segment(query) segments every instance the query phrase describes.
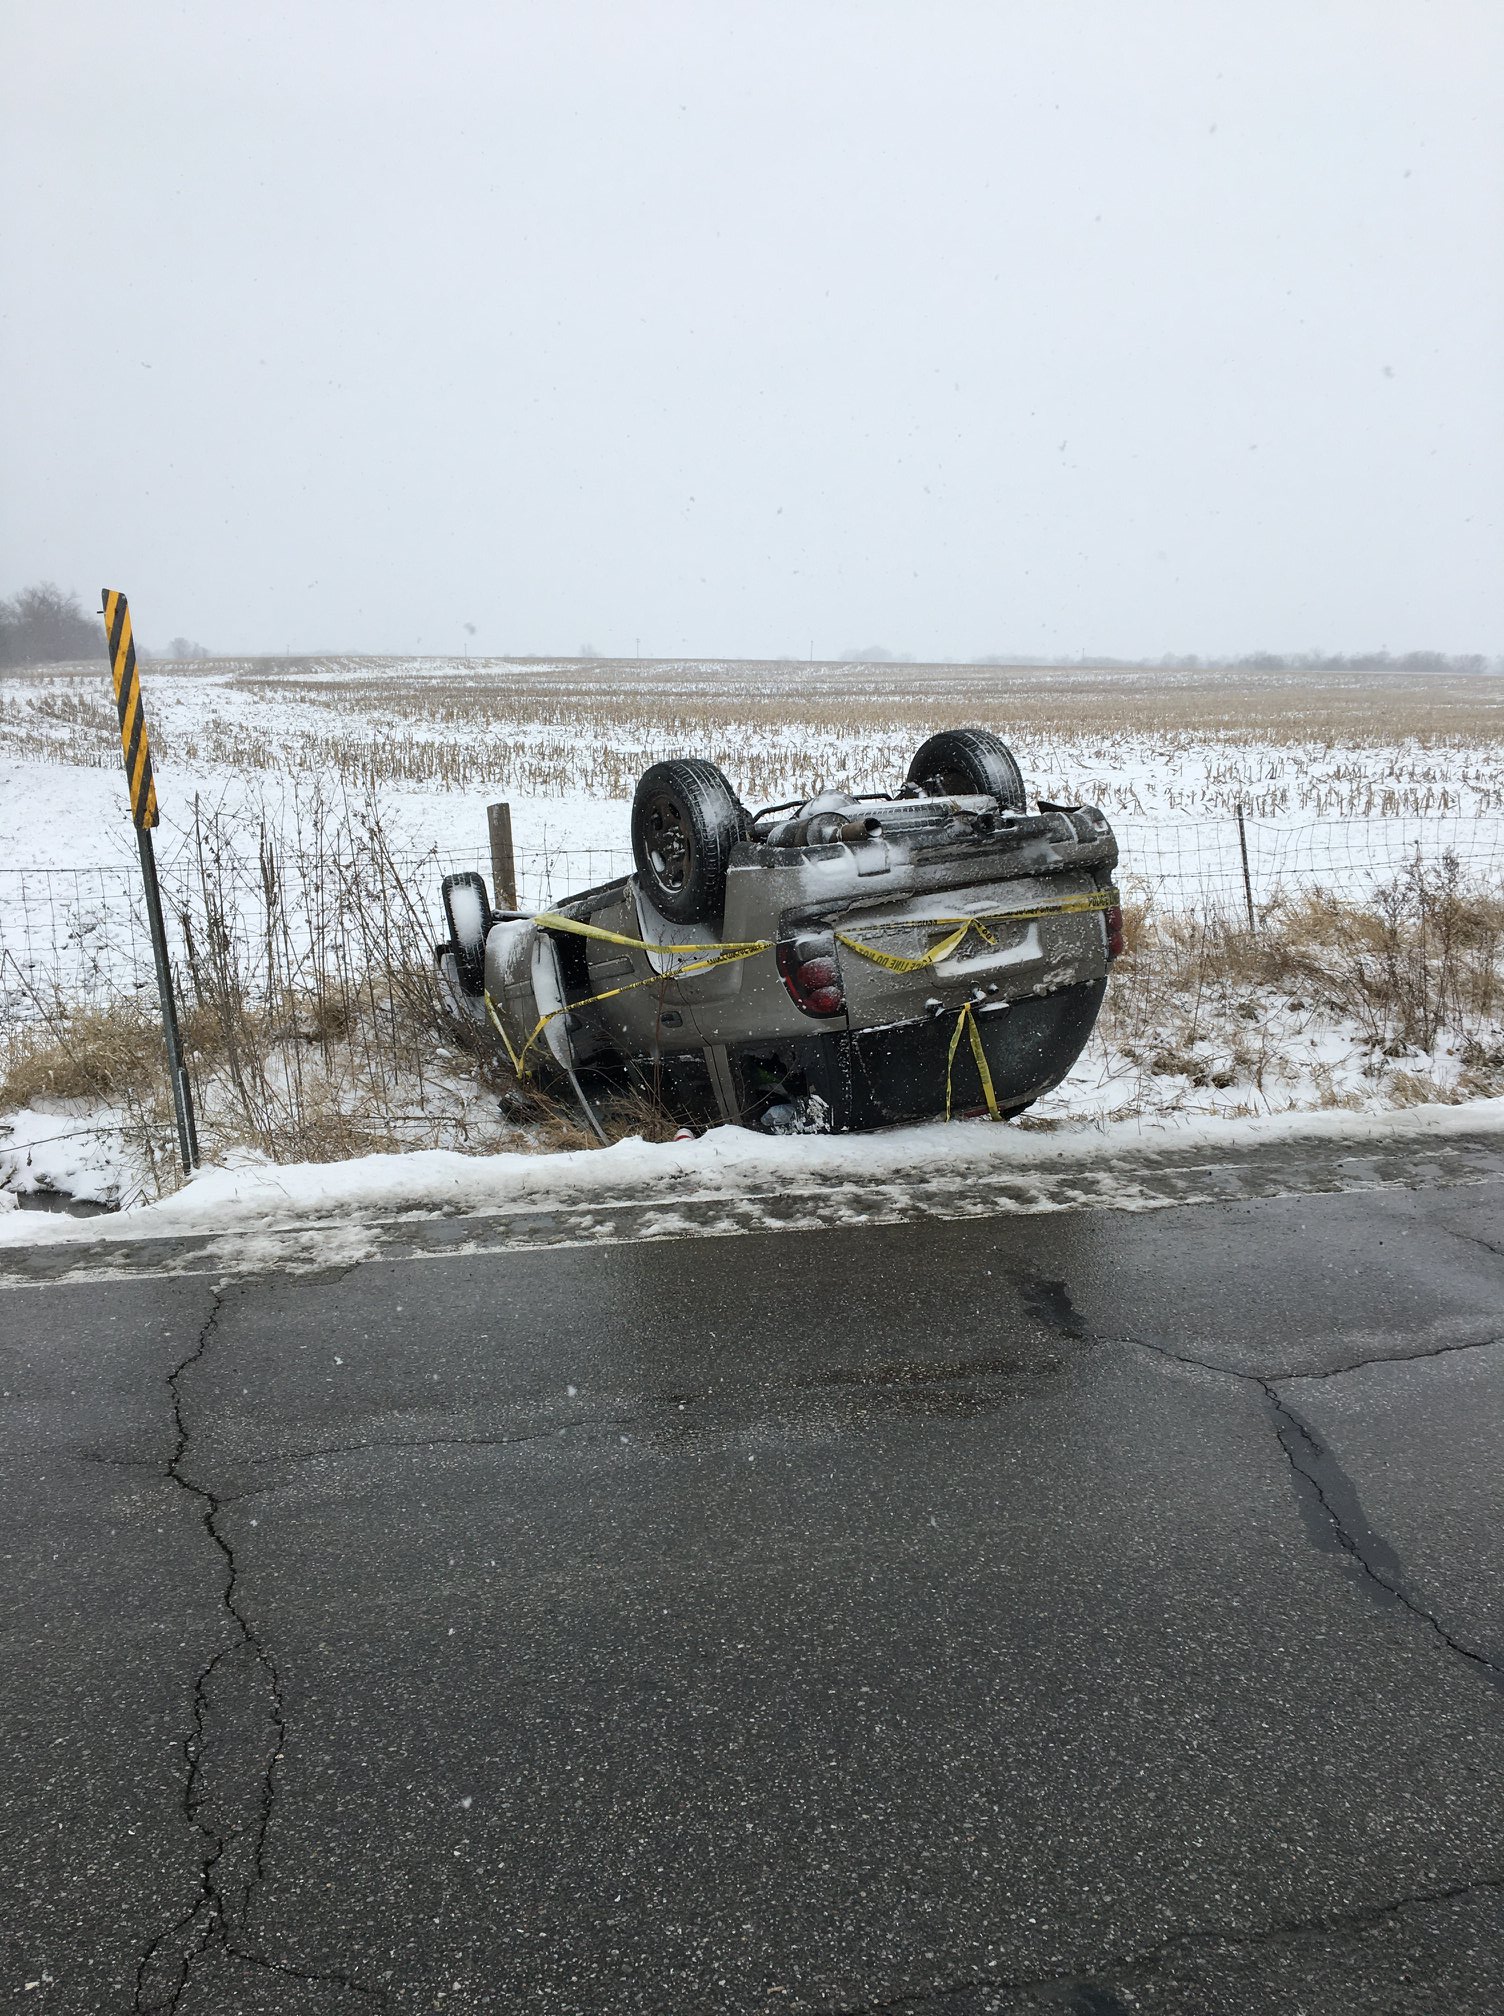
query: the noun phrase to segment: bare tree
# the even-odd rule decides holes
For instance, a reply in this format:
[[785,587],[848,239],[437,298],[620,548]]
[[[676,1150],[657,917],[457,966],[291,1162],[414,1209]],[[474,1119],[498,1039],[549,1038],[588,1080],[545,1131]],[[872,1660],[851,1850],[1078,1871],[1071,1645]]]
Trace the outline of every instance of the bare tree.
[[29,585],[9,601],[0,601],[0,664],[23,665],[97,659],[105,655],[105,637],[100,619],[85,612],[76,593],[65,593],[49,582]]

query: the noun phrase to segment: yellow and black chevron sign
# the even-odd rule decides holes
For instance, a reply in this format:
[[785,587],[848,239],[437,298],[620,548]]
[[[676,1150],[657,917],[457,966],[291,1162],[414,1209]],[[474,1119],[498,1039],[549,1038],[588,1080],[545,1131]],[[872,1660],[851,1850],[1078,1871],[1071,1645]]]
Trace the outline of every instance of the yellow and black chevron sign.
[[143,829],[157,826],[159,818],[148,738],[127,600],[124,594],[104,589],[102,611],[106,632],[134,825]]

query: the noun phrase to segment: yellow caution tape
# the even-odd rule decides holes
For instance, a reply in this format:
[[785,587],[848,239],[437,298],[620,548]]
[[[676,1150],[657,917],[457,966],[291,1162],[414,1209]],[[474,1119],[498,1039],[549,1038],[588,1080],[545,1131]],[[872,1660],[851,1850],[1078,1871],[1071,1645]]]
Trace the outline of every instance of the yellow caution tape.
[[648,952],[676,955],[698,953],[716,953],[728,956],[735,956],[768,949],[775,941],[763,939],[752,941],[717,941],[710,943],[675,944],[655,943],[610,931],[602,927],[556,913],[542,912],[530,919],[539,929],[556,930]]
[[836,930],[835,935],[839,943],[854,953],[895,973],[909,973],[935,966],[956,951],[972,930],[990,944],[997,942],[981,920],[983,916],[995,924],[1031,921],[1055,915],[1084,914],[1106,910],[1117,899],[1114,892],[1094,892],[1089,896],[1065,899],[1043,908],[983,913],[965,918],[899,919],[880,920],[873,925],[873,930],[920,930],[956,926],[923,954],[909,957],[884,952]]
[[995,924],[1023,923],[1057,915],[1085,914],[1104,911],[1117,901],[1116,890],[1065,899],[1041,908],[982,913],[961,918],[935,918],[920,920],[901,918],[876,921],[871,927],[874,931],[908,929],[914,931],[955,926],[923,954],[909,957],[884,952],[836,930],[835,935],[839,943],[858,955],[895,973],[910,973],[936,965],[954,953],[972,930],[990,944],[996,944],[992,933],[986,929],[983,919]]
[[1001,1121],[1002,1115],[999,1109],[990,1071],[983,1047],[977,1020],[972,1003],[968,1000],[961,1008],[948,1050],[946,1100],[946,1121],[952,1118],[952,1083],[954,1062],[963,1028],[969,1033],[972,1054],[977,1067],[989,1114],[994,1121]]
[[1028,910],[985,913],[997,921],[1030,921],[1057,915],[1087,914],[1104,912],[1120,903],[1120,896],[1115,887],[1092,892],[1088,895],[1064,898],[1055,903]]
[[504,1045],[514,1070],[519,1077],[523,1075],[521,1058],[512,1045],[498,1014],[494,1003],[488,989],[484,993],[484,1002],[489,1017]]
[[[651,953],[708,955],[660,975],[654,974],[587,996],[541,1016],[518,1053],[508,1038],[488,990],[484,996],[486,1008],[519,1078],[525,1075],[529,1053],[550,1022],[571,1009],[593,1005],[648,985],[663,984],[770,950],[776,941],[766,939],[684,944],[655,944],[557,913],[543,911],[530,920],[540,929],[560,931]],[[1115,888],[1025,911],[1011,910],[947,918],[873,920],[872,931],[946,928],[946,935],[919,956],[889,954],[836,930],[836,941],[855,954],[894,973],[910,973],[932,967],[954,953],[973,930],[990,944],[996,943],[982,919],[995,923],[1025,922],[1052,916],[1105,911],[1119,900]],[[971,1045],[991,1117],[1001,1119],[972,1004],[967,1001],[961,1010],[948,1054],[946,1118],[951,1118],[951,1076],[962,1029],[969,1029]]]
[[655,944],[557,913],[541,911],[529,920],[539,929],[559,931],[643,951],[676,955],[709,954],[661,975],[654,974],[582,998],[541,1016],[518,1053],[507,1036],[488,991],[484,998],[489,1017],[500,1034],[513,1067],[519,1078],[525,1075],[529,1053],[550,1022],[571,1009],[602,1002],[644,986],[661,984],[738,960],[770,948],[774,941],[766,940],[680,944]]
[[[955,951],[974,926],[968,921],[939,941],[921,956],[909,957],[888,953],[862,943],[838,931],[834,935],[841,945],[869,961],[895,973],[912,973],[934,965]],[[916,924],[910,928],[923,929],[924,924]]]
[[[575,1009],[603,1002],[646,986],[665,985],[671,981],[745,958],[769,948],[773,941],[757,941],[742,945],[720,948],[716,956],[692,962],[661,975],[654,974],[582,997],[540,1017],[518,1054],[507,1041],[508,1054],[519,1077],[525,1074],[526,1061],[533,1046],[552,1020]],[[616,942],[639,945],[641,949],[656,949],[640,945],[641,941],[620,939]],[[615,936],[602,931],[595,935],[609,938]],[[500,1025],[493,1006],[492,1019]]]

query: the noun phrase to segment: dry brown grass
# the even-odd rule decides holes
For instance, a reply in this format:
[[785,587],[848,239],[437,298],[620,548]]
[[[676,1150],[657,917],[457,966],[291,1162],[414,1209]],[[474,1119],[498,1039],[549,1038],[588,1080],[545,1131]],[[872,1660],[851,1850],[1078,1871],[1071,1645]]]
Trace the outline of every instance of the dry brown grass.
[[[1128,952],[1116,969],[1099,1029],[1102,1042],[1141,1080],[1137,1090],[1125,1082],[1125,1099],[1142,1109],[1144,1077],[1184,1077],[1197,1090],[1251,1085],[1262,1095],[1277,1083],[1288,1083],[1299,1057],[1292,1039],[1314,1031],[1343,1029],[1366,1058],[1365,1072],[1394,1104],[1504,1094],[1504,889],[1466,876],[1454,857],[1414,861],[1363,906],[1318,891],[1270,904],[1252,934],[1237,913],[1151,913],[1131,907],[1124,916]],[[1352,1104],[1353,1094],[1338,1088],[1330,1065],[1304,1063],[1318,1105]],[[1424,1060],[1447,1044],[1461,1060],[1457,1074],[1442,1085]]]
[[[210,1163],[247,1148],[279,1163],[336,1161],[365,1154],[439,1148],[482,1154],[505,1149],[538,1152],[598,1145],[574,1110],[529,1086],[518,1086],[507,1064],[491,1053],[454,1054],[427,1044],[422,1077],[399,1061],[373,1073],[360,1029],[314,1033],[312,1000],[297,1024],[247,1007],[229,1026],[219,1013],[193,1005],[182,1018],[184,1047],[193,1084],[201,1151]],[[159,1194],[177,1183],[175,1137],[162,1034],[158,1018],[133,1000],[108,1010],[63,1011],[0,1035],[0,1113],[29,1107],[60,1113],[60,1127],[105,1115],[141,1170],[145,1189]],[[605,1114],[609,1138],[644,1130],[636,1108],[624,1100]]]
[[[431,958],[437,920],[391,856],[379,818],[370,810],[356,831],[330,828],[322,799],[303,803],[296,847],[284,851],[278,831],[199,808],[191,839],[197,879],[177,919],[188,951],[180,984],[180,1023],[195,1096],[201,1149],[210,1161],[249,1148],[277,1163],[330,1161],[364,1154],[440,1147],[475,1153],[593,1147],[597,1141],[573,1106],[517,1079],[489,1035],[457,1010]],[[149,1191],[171,1186],[176,1176],[164,1043],[153,1003],[124,998],[103,1009],[69,1003],[59,989],[30,988],[35,1019],[0,1029],[0,1112],[38,1106],[80,1119],[103,1112],[129,1145]],[[635,1133],[666,1139],[673,1122],[635,1094],[606,1101],[601,1117],[609,1139]]]
[[136,1003],[124,1003],[112,1011],[85,1008],[53,1020],[16,1025],[7,1032],[0,1055],[0,1110],[33,1105],[43,1099],[105,1103],[121,1101],[165,1075],[165,1050],[159,1021],[142,1013]]

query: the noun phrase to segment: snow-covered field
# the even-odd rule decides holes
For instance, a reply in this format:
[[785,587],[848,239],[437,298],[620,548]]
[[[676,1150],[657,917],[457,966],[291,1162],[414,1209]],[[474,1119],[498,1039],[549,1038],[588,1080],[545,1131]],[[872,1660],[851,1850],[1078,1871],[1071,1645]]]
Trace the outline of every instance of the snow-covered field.
[[[357,826],[374,813],[411,887],[431,903],[444,867],[487,865],[485,805],[503,797],[512,807],[523,900],[540,901],[626,869],[631,785],[649,760],[687,749],[721,763],[749,803],[778,803],[839,782],[859,791],[896,787],[914,748],[932,728],[971,720],[1004,733],[1037,796],[1103,805],[1120,836],[1124,893],[1155,918],[1242,914],[1244,843],[1255,904],[1264,914],[1315,888],[1364,905],[1419,851],[1429,864],[1453,853],[1466,873],[1498,885],[1504,866],[1504,677],[1382,674],[1232,674],[972,667],[327,659],[143,667],[163,817],[157,848],[170,908],[193,884],[195,810],[235,836],[250,865],[268,840],[291,887],[312,830]],[[107,676],[102,665],[0,677],[0,1014],[16,1025],[59,989],[72,999],[150,998],[150,967]],[[1070,1079],[1036,1108],[1036,1123],[1255,1113],[1336,1105],[1362,1110],[1476,1090],[1477,1044],[1443,1027],[1423,1052],[1382,1056],[1372,1027],[1251,972],[1153,999],[1131,989],[1126,965],[1114,985],[1123,1012],[1109,1015]],[[123,1143],[123,1122],[97,1105],[86,1115],[45,1102],[0,1120],[0,1162],[21,1185],[49,1182],[112,1198],[152,1189]],[[516,1129],[476,1128],[470,1111],[464,1139],[493,1149]]]
[[[794,798],[839,781],[859,791],[894,787],[919,741],[935,726],[974,720],[1004,732],[1038,796],[1102,805],[1121,838],[1124,889],[1163,910],[1242,904],[1244,845],[1255,902],[1316,885],[1363,900],[1419,848],[1487,873],[1504,868],[1504,677],[1037,672],[982,668],[386,661],[328,660],[145,667],[146,691],[164,820],[157,853],[168,888],[194,871],[188,839],[196,806],[228,810],[252,847],[263,822],[295,852],[317,798],[336,819],[356,817],[374,794],[391,847],[430,886],[443,867],[487,865],[485,805],[502,797],[512,805],[523,901],[542,901],[629,868],[628,814],[634,778],[662,754],[693,749],[720,763],[752,804]],[[0,931],[14,954],[62,965],[72,985],[118,980],[107,953],[124,937],[139,981],[150,965],[139,932],[123,932],[138,879],[110,698],[102,668],[0,676]]]

